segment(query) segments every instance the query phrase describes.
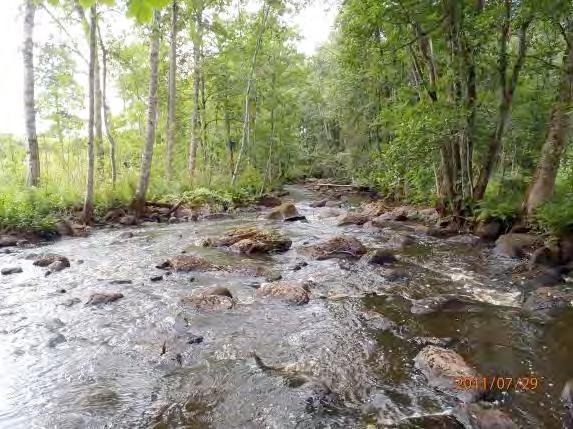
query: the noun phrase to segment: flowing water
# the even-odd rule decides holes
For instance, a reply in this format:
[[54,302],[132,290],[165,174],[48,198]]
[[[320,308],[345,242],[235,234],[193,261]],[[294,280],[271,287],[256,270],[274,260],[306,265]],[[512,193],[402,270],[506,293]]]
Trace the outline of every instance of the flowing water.
[[[402,223],[378,230],[352,226],[338,227],[334,218],[322,218],[325,209],[313,209],[308,204],[319,197],[301,187],[290,187],[291,197],[310,222],[281,223],[259,219],[255,213],[232,219],[133,228],[134,238],[118,239],[119,230],[100,229],[87,238],[70,238],[39,248],[0,254],[0,266],[21,265],[24,273],[0,277],[0,428],[122,428],[126,427],[257,428],[384,427],[394,425],[409,417],[447,412],[456,405],[455,399],[431,388],[413,366],[413,358],[422,347],[414,337],[450,337],[454,348],[484,375],[523,376],[535,373],[541,381],[537,390],[499,395],[500,407],[522,427],[563,428],[566,411],[559,398],[564,383],[573,376],[573,311],[567,310],[549,322],[519,317],[520,290],[511,274],[512,263],[492,256],[491,250],[468,237],[435,240]],[[289,279],[314,281],[310,303],[301,306],[255,299],[256,287],[265,279],[227,272],[175,273],[155,283],[150,278],[161,273],[154,265],[183,251],[198,253],[217,263],[262,267]],[[416,244],[396,253],[400,262],[389,268],[338,260],[312,261],[297,253],[297,248],[340,234],[353,235],[369,247],[385,247],[407,234],[415,238]],[[250,225],[278,229],[294,241],[290,252],[259,258],[233,255],[223,250],[197,247],[200,238],[219,235],[233,227]],[[197,287],[226,285],[241,303],[231,310],[198,313],[180,302]],[[422,315],[410,313],[411,300],[454,292],[472,296],[480,305]],[[251,355],[254,350],[268,366],[285,366],[329,385],[334,398],[329,404],[314,406],[312,383],[292,383],[278,372],[260,370]],[[45,277],[45,269],[33,266],[25,254],[48,251],[70,257],[72,267]],[[121,292],[125,297],[108,305],[85,306],[90,293]],[[379,329],[366,321],[375,311],[399,326],[393,331]],[[335,300],[324,297],[338,294],[348,295]],[[292,270],[303,259],[309,265]],[[131,284],[116,284],[113,280],[131,280]],[[201,343],[189,340],[202,335]]]

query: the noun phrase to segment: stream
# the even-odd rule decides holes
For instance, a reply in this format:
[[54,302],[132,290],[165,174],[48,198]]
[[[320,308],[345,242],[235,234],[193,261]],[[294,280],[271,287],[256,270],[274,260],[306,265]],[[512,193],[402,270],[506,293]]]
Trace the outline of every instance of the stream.
[[[309,207],[320,196],[304,187],[286,186],[298,210],[309,222],[268,221],[255,212],[242,214],[235,218],[173,224],[148,224],[140,228],[97,229],[88,238],[67,238],[48,245],[0,255],[0,267],[20,265],[24,272],[0,277],[0,428],[358,428],[397,427],[410,417],[447,413],[458,404],[456,399],[429,386],[424,377],[414,368],[413,359],[423,347],[416,338],[428,337],[449,338],[453,348],[483,375],[517,377],[534,374],[540,379],[537,390],[513,391],[497,396],[499,407],[519,426],[527,428],[564,428],[567,411],[559,398],[564,385],[573,375],[573,310],[567,309],[548,322],[520,316],[521,291],[511,271],[518,262],[494,256],[490,248],[468,236],[437,238],[418,232],[406,222],[379,229],[356,226],[336,226],[336,218],[322,216],[326,209]],[[256,299],[255,291],[265,278],[227,271],[179,273],[168,275],[155,265],[185,250],[217,263],[260,268],[289,280],[313,281],[310,303],[297,306],[280,301]],[[358,238],[367,248],[387,247],[409,234],[416,244],[394,251],[399,261],[389,266],[372,266],[345,260],[312,260],[297,252],[297,248],[342,234]],[[251,257],[197,245],[202,238],[217,236],[235,227],[252,226],[280,231],[293,241],[290,251],[269,256]],[[239,303],[232,310],[196,311],[180,302],[195,289],[214,285],[227,286]],[[268,366],[282,366],[324,381],[338,399],[328,406],[316,406],[309,383],[290,383],[279,374],[261,370],[251,355],[254,351]],[[443,294],[459,293],[473,297],[479,306],[413,315],[411,301]],[[45,251],[69,257],[72,267],[48,276],[24,256]],[[86,301],[93,292],[121,292],[125,297],[107,305],[87,306]],[[397,325],[402,335],[367,322],[374,312]],[[133,231],[133,238],[117,238],[123,231]],[[163,274],[161,281],[149,280]]]

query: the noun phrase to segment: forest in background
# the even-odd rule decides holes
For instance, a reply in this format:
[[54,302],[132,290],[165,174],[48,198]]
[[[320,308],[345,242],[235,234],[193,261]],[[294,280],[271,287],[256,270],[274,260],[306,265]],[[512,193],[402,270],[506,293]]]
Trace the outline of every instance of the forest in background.
[[[330,177],[376,188],[386,198],[415,204],[436,206],[442,215],[451,217],[459,226],[466,221],[496,219],[510,223],[524,216],[541,230],[561,235],[573,226],[573,162],[569,143],[573,87],[573,16],[570,1],[460,0],[350,0],[340,3],[335,27],[328,42],[309,58],[295,49],[297,34],[289,18],[305,1],[269,0],[257,2],[258,10],[226,0],[80,0],[22,1],[24,21],[22,44],[25,69],[26,140],[0,136],[0,229],[49,230],[62,217],[81,206],[83,220],[89,223],[106,213],[109,208],[130,205],[137,214],[146,201],[221,201],[225,205],[260,194],[285,182],[308,177]],[[40,41],[33,39],[34,16],[46,13],[58,38]],[[112,114],[109,108],[110,87],[115,88],[124,108]],[[50,124],[40,135],[35,127],[38,119]],[[118,17],[128,17],[129,28],[117,28]],[[90,75],[88,88],[81,85],[81,73]],[[81,118],[84,110],[89,110],[89,120]]]

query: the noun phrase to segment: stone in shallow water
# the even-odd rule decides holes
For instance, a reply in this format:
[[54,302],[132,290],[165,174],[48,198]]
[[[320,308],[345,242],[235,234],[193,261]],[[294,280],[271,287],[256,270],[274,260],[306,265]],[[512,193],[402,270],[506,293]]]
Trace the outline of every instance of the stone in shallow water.
[[433,345],[429,345],[422,349],[414,359],[415,367],[419,369],[426,378],[430,386],[434,387],[443,392],[456,397],[463,402],[473,402],[483,393],[479,387],[468,389],[460,389],[456,383],[456,379],[467,377],[471,378],[480,377],[476,370],[469,366],[465,361],[462,356],[454,351]]
[[295,304],[300,305],[308,303],[309,297],[308,287],[300,282],[282,281],[264,283],[257,289],[256,296],[263,298],[267,298],[282,299]]
[[90,297],[86,304],[87,305],[92,305],[107,304],[118,300],[124,297],[124,295],[120,293],[93,293]]
[[182,301],[184,304],[189,305],[199,310],[225,310],[233,308],[234,304],[234,300],[226,296],[216,295],[191,295],[191,296],[183,298]]
[[64,256],[56,254],[51,253],[47,253],[39,256],[34,259],[33,265],[43,267],[47,267],[56,262],[60,262],[63,268],[61,269],[71,266],[68,258]]
[[305,254],[317,260],[322,260],[334,258],[357,258],[366,253],[367,249],[359,240],[351,236],[336,236],[324,242],[304,247],[298,249],[299,253]]
[[53,348],[57,346],[57,345],[67,341],[65,337],[61,334],[57,334],[48,340],[47,346],[50,348]]
[[193,255],[179,255],[171,258],[156,267],[162,269],[167,269],[171,268],[177,271],[187,272],[192,271],[203,271],[212,269],[216,269],[217,267],[209,261],[201,257]]
[[13,274],[20,273],[23,271],[21,267],[19,266],[13,266],[11,267],[6,267],[1,269],[0,272],[3,275],[9,275]]

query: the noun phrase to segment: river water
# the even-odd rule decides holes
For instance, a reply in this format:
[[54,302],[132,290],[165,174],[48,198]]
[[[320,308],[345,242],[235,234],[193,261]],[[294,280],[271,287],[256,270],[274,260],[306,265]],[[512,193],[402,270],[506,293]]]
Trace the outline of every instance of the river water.
[[[522,317],[516,311],[521,302],[518,278],[511,271],[516,263],[495,257],[490,250],[467,235],[441,240],[423,234],[407,223],[374,230],[355,226],[337,227],[335,218],[323,218],[326,209],[308,206],[319,196],[301,187],[288,187],[299,210],[310,222],[287,223],[263,220],[254,213],[231,219],[133,228],[134,238],[117,239],[125,229],[101,229],[86,238],[69,238],[36,249],[20,249],[11,254],[0,254],[0,266],[21,265],[23,273],[0,277],[0,427],[5,428],[320,428],[391,427],[412,416],[446,413],[456,405],[456,399],[432,389],[414,368],[412,359],[422,347],[414,337],[452,337],[452,347],[483,374],[517,377],[535,374],[540,380],[537,390],[499,394],[499,406],[521,427],[562,428],[566,411],[559,399],[564,383],[573,376],[573,311],[567,310],[548,322]],[[255,266],[281,274],[284,280],[313,280],[311,302],[300,306],[255,299],[256,287],[265,279],[230,272],[176,273],[154,283],[149,278],[162,273],[155,265],[184,251],[201,255],[213,261],[240,267]],[[388,247],[408,233],[417,244],[395,251],[399,261],[391,267],[375,267],[356,262],[332,260],[312,261],[297,253],[297,248],[342,234],[354,236],[369,247]],[[277,229],[293,240],[292,249],[283,254],[254,258],[196,246],[201,238],[218,235],[234,227],[251,225]],[[230,311],[196,312],[180,302],[196,288],[213,285],[227,286],[241,303]],[[328,384],[336,400],[327,406],[310,406],[311,384],[292,384],[279,373],[262,371],[250,355],[254,350],[267,365],[286,367]],[[462,293],[473,297],[480,305],[422,315],[411,314],[411,301],[444,293]],[[48,252],[69,256],[72,267],[48,276],[24,257],[31,252]],[[93,292],[122,292],[125,298],[104,306],[84,305]],[[396,324],[393,332],[373,326],[366,316],[378,313]],[[303,259],[309,264],[296,271],[292,268]],[[117,284],[112,281],[131,280],[131,284]],[[342,293],[340,299],[324,299]],[[203,342],[191,341],[201,335]]]

